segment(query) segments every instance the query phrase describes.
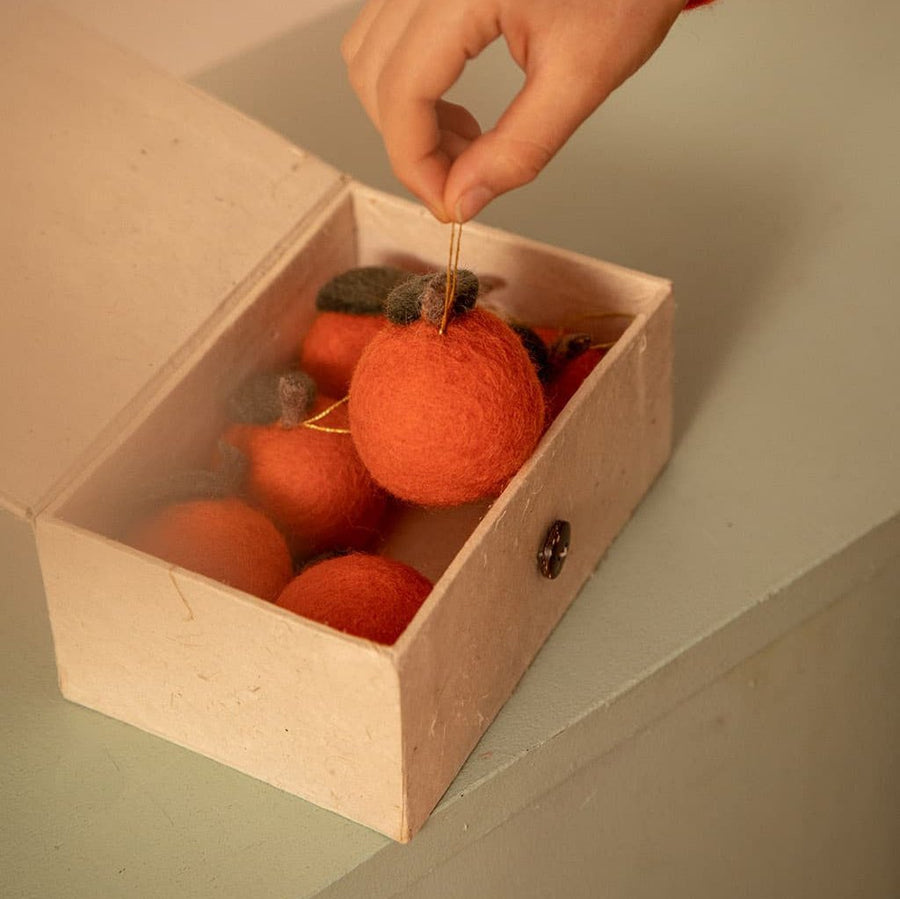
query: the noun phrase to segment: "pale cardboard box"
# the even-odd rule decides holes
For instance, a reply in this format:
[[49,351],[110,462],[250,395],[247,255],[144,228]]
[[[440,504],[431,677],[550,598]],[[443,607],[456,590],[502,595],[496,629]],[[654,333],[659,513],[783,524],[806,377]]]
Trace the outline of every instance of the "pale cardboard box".
[[[669,282],[472,224],[464,229],[463,265],[506,282],[491,298],[530,325],[574,324],[597,331],[613,312],[628,327],[545,435],[533,457],[494,504],[411,514],[390,537],[392,550],[437,580],[434,591],[398,643],[388,648],[330,630],[233,589],[142,554],[116,541],[121,506],[136,482],[179,467],[204,464],[223,422],[224,398],[247,373],[291,357],[314,312],[314,293],[323,282],[349,266],[410,260],[440,268],[446,261],[448,231],[421,208],[360,185],[237,113],[48,11],[0,12],[0,93],[5,133],[0,152],[0,189],[4,203],[3,324],[0,334],[0,512],[31,528],[44,579],[61,689],[65,697],[185,746],[403,841],[418,831],[556,623],[669,457],[671,438],[672,297]],[[543,578],[535,561],[548,529],[557,519],[571,522],[572,544],[559,578]]]

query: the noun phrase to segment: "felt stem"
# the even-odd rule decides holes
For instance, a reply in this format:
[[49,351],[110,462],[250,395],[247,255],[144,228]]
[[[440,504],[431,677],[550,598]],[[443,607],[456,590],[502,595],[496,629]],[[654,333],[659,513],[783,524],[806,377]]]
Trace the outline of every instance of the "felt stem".
[[302,426],[315,430],[327,433],[342,434],[351,434],[350,430],[343,428],[334,428],[318,424],[318,422],[326,417],[337,408],[349,400],[349,394],[329,406],[318,414],[302,422]]
[[274,371],[255,374],[244,380],[228,397],[226,412],[231,421],[249,424],[269,424],[279,420],[284,428],[295,427],[310,408],[316,395],[316,385],[307,373],[295,368]]
[[281,409],[280,422],[283,428],[288,429],[296,427],[311,404],[315,393],[315,385],[300,382],[295,378],[281,376],[278,381],[278,397]]

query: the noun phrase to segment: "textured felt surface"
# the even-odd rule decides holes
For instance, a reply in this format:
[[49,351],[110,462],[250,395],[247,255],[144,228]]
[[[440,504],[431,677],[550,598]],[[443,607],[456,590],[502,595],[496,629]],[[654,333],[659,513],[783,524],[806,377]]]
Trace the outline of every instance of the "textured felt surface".
[[605,354],[605,349],[594,347],[589,347],[583,351],[564,361],[561,366],[546,383],[546,390],[548,401],[548,421],[556,418],[581,385]]
[[[390,292],[385,303],[385,312],[389,320],[396,324],[408,324],[422,317],[437,325],[442,322],[446,297],[447,272],[432,272],[411,277],[400,283]],[[451,306],[451,314],[460,314],[474,307],[479,293],[479,282],[477,276],[469,270],[458,270],[453,300]]]
[[431,582],[408,564],[379,556],[363,553],[353,553],[325,560],[309,566],[288,584],[277,600],[278,605],[339,630],[385,644],[392,644],[398,638],[432,589]]
[[324,284],[317,293],[316,306],[321,311],[341,312],[359,315],[379,315],[383,313],[386,297],[395,286],[410,276],[409,271],[391,266],[363,266],[349,269],[337,275]]
[[550,375],[549,365],[550,357],[546,343],[536,331],[524,325],[513,323],[510,326],[519,337],[535,368],[536,373],[542,382]]
[[123,539],[134,547],[171,563],[215,579],[264,599],[274,600],[293,575],[292,561],[284,537],[264,514],[236,498],[200,499],[168,505],[137,522]]
[[[224,438],[245,453],[249,460],[249,469],[245,487],[247,493],[283,530],[296,557],[307,558],[332,549],[365,548],[376,538],[380,521],[386,507],[387,497],[374,483],[362,463],[348,434],[325,432],[302,426],[287,429],[277,425],[236,425],[227,428]],[[348,425],[346,406],[339,406],[318,424],[341,430]],[[323,396],[318,398],[311,411],[317,415],[333,404],[334,400]]]
[[516,333],[493,314],[477,309],[451,320],[444,334],[424,319],[405,326],[390,325],[371,342],[359,363],[351,385],[349,408],[352,435],[363,460],[377,482],[399,498],[427,506],[446,506],[497,495],[531,453],[540,436],[544,421],[544,395],[531,361]]
[[361,354],[369,342],[386,324],[386,319],[380,315],[361,315],[338,311],[321,311],[314,319],[302,342],[300,353],[300,366],[313,377],[321,393],[342,398],[348,391],[353,372]]

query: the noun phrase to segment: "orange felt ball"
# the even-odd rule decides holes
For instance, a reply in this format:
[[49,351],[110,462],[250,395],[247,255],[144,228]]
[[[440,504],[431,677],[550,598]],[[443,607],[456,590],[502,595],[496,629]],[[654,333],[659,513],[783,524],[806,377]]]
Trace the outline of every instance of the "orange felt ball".
[[533,327],[533,330],[543,342],[548,349],[553,346],[562,334],[562,329],[558,327],[543,326]]
[[360,360],[351,384],[349,406],[351,433],[361,457],[377,482],[401,499],[426,506],[449,506],[498,495],[536,446],[543,429],[546,401],[533,365],[517,334],[494,314],[476,309],[451,318],[444,333],[424,318],[407,325],[390,324],[372,340]]
[[171,504],[138,521],[125,536],[123,541],[134,547],[171,563],[220,581],[263,599],[274,600],[293,576],[292,560],[284,538],[275,526],[262,512],[233,497],[218,499],[197,499]]
[[386,324],[386,319],[379,315],[364,315],[333,311],[323,311],[318,313],[303,340],[300,353],[300,367],[312,377],[321,393],[341,398],[347,394],[354,369],[363,351],[369,342]]
[[[357,549],[367,547],[375,538],[388,501],[385,493],[376,486],[360,459],[350,436],[345,433],[328,433],[302,426],[286,429],[277,423],[269,425],[231,425],[223,438],[243,452],[249,463],[245,484],[247,493],[287,535],[292,551],[302,559],[335,549]],[[345,430],[348,424],[346,405],[341,405],[318,423],[323,426]],[[319,396],[310,412],[311,416],[329,408],[335,400]]]
[[380,556],[363,553],[352,554],[327,559],[309,566],[287,585],[277,600],[277,605],[341,631],[384,644],[393,644],[407,626],[432,589],[431,582],[409,565]]
[[601,348],[591,347],[566,362],[560,370],[547,386],[548,408],[548,420],[554,420],[573,396],[584,381],[607,352]]

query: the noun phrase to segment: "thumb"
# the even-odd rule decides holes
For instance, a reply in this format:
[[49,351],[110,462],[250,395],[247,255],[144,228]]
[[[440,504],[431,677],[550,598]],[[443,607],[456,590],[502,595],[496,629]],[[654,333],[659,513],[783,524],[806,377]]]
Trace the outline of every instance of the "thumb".
[[444,192],[444,207],[453,213],[456,221],[467,221],[498,195],[530,182],[539,174],[579,126],[604,100],[612,88],[589,80],[566,66],[545,68],[528,76],[525,84],[495,126],[472,142],[453,163],[448,174]]

